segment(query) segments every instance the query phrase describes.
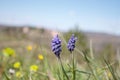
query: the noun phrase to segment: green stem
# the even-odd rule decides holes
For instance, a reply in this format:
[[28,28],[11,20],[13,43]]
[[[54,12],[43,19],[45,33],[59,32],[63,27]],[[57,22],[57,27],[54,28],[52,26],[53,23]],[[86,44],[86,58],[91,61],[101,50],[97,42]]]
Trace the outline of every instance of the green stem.
[[29,80],[32,80],[32,73],[30,72],[29,76]]
[[69,80],[69,78],[65,71],[62,63],[61,58],[58,58],[59,61],[63,72],[65,75],[67,79],[68,80]]
[[11,80],[10,77],[9,78],[5,72],[2,73],[5,75],[5,76],[7,80]]
[[90,67],[90,62],[91,62],[87,56],[86,53],[88,52],[83,52],[84,56],[85,59],[88,65],[88,66],[90,69],[92,73],[95,80],[98,80],[91,66]]
[[94,72],[92,68],[88,62],[88,67],[90,68],[95,80],[98,80],[96,77]]
[[72,60],[73,72],[73,80],[75,80],[76,76],[75,66],[74,59],[74,55],[71,51],[72,56]]

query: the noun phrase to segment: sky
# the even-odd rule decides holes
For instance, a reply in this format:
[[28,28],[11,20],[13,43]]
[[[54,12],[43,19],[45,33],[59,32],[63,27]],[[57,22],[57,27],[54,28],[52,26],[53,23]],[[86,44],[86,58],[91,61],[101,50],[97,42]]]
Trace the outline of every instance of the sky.
[[120,0],[0,0],[0,24],[20,25],[33,25],[38,27],[39,26],[43,26],[46,28],[56,30],[66,31],[71,29],[75,27],[75,25],[78,25],[80,29],[84,31],[103,32],[107,33],[120,34]]

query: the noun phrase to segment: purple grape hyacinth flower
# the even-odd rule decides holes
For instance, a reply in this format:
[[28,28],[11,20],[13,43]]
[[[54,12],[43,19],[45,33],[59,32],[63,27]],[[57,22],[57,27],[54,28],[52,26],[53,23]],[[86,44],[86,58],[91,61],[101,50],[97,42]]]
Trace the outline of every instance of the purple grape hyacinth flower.
[[60,52],[62,51],[61,48],[61,41],[58,36],[57,34],[52,40],[51,44],[52,50],[57,57],[60,58]]
[[67,47],[70,52],[74,51],[75,45],[75,43],[77,39],[78,38],[74,36],[74,35],[73,33],[70,39],[69,39]]

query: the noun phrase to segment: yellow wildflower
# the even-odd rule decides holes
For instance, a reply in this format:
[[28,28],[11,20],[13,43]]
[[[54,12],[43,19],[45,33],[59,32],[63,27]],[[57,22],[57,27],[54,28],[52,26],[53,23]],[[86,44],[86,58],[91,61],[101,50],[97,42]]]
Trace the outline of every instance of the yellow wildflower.
[[30,45],[28,45],[27,48],[28,51],[30,51],[34,48]]
[[108,72],[107,74],[110,79],[112,76],[111,72]]
[[43,60],[44,59],[43,55],[39,54],[38,57],[38,59]]
[[97,68],[97,73],[99,74],[103,73],[103,70],[101,68]]
[[31,65],[30,67],[30,71],[36,72],[38,70],[38,66],[36,65]]
[[21,72],[19,71],[17,72],[16,73],[16,77],[18,77],[19,78],[23,76]]
[[15,52],[14,49],[8,47],[8,48],[3,49],[3,51],[2,51],[5,56],[15,56]]
[[13,67],[18,69],[19,67],[20,69],[21,63],[19,62],[15,62],[13,66]]

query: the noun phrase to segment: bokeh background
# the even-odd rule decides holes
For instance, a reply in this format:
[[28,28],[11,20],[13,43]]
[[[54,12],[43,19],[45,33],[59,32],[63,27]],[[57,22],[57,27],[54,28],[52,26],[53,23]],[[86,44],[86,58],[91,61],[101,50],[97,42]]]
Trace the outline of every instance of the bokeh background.
[[[88,56],[95,58],[95,62],[99,63],[96,65],[105,65],[102,63],[104,58],[105,59],[111,62],[116,70],[120,68],[118,66],[120,62],[120,7],[120,1],[118,0],[43,0],[45,1],[39,0],[0,0],[0,52],[1,56],[0,59],[4,61],[3,62],[1,60],[0,65],[0,76],[2,80],[3,78],[1,77],[5,68],[6,74],[10,75],[6,72],[10,68],[12,68],[12,64],[13,64],[17,61],[21,62],[23,69],[27,69],[28,67],[34,63],[39,65],[39,66],[43,67],[43,61],[42,64],[40,59],[40,65],[38,59],[39,59],[38,55],[41,54],[46,59],[47,58],[49,64],[55,65],[56,61],[56,56],[52,53],[51,48],[51,41],[53,37],[57,34],[59,35],[63,42],[62,43],[62,50],[63,48],[61,55],[63,59],[67,63],[67,59],[71,56],[68,55],[70,54],[66,47],[67,42],[71,35],[74,33],[78,40],[76,44],[76,48],[75,53],[78,53],[78,50],[84,51],[85,50],[89,53],[94,53],[92,54],[88,54]],[[5,62],[3,58],[2,57],[2,53],[4,53],[8,48],[8,53],[10,53],[12,48],[14,53],[15,51],[16,56],[17,57],[9,61],[8,56]],[[80,67],[84,70],[85,63],[83,57],[79,55],[81,54],[76,54],[75,58],[78,62],[79,67]],[[44,70],[44,68],[40,69],[41,71],[49,73],[46,66]],[[47,79],[43,77],[39,79],[44,79],[48,80]],[[10,63],[7,65],[8,61]],[[53,80],[53,77],[52,79],[49,80]],[[8,66],[7,68],[5,67]]]

